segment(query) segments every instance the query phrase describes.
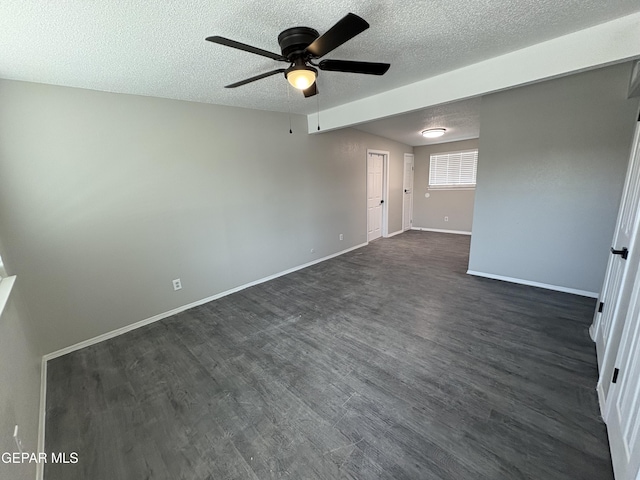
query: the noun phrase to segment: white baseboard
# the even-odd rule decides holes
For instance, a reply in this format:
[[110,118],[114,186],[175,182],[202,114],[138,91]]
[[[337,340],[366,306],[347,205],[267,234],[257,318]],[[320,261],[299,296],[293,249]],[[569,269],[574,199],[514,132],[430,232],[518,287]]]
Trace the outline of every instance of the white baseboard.
[[441,233],[457,234],[464,235],[470,235],[473,233],[469,231],[450,230],[440,229],[427,228],[417,227],[412,227],[411,230],[424,231],[436,232]]
[[114,330],[47,354],[43,356],[43,361],[48,361],[66,354],[101,342],[163,319],[197,306],[201,305],[245,289],[249,287],[257,285],[322,262],[368,245],[368,241],[350,248],[277,273],[222,292],[214,295],[171,310]]
[[399,231],[394,232],[387,235],[385,238],[389,238],[402,233],[404,232],[403,230],[399,230]]
[[593,298],[598,298],[598,293],[581,290],[565,287],[548,284],[516,278],[468,270],[466,274],[513,283],[542,288],[582,296]]
[[598,400],[599,401],[600,413],[603,420],[603,422],[606,417],[605,414],[606,413],[605,408],[606,410],[606,400],[605,396],[604,389],[601,382],[598,382],[596,390],[597,390]]

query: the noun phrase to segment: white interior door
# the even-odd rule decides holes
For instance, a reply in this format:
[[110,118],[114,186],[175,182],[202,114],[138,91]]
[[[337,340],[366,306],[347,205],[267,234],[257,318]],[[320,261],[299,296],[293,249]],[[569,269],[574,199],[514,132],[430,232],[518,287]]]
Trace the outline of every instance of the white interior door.
[[605,419],[607,424],[615,476],[616,480],[634,480],[640,473],[640,271],[635,277],[633,292],[625,322],[614,370],[615,380],[610,389],[608,398],[609,408]]
[[626,315],[630,300],[633,281],[638,265],[634,258],[640,254],[635,244],[637,235],[640,204],[640,122],[637,123],[636,130],[614,237],[602,291],[596,309],[592,331],[598,353],[599,373],[598,392],[603,415],[607,408],[607,399]]
[[413,197],[414,169],[414,154],[404,154],[403,197],[403,231],[411,229],[412,225]]
[[384,162],[384,155],[370,152],[367,159],[367,201],[368,235],[368,241],[371,241],[381,236],[382,232],[383,202],[383,184]]

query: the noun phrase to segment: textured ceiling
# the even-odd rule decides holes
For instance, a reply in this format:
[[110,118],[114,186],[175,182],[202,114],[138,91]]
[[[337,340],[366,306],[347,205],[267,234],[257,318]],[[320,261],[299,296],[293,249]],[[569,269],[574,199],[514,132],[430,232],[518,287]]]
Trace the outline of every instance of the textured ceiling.
[[[357,129],[394,140],[412,146],[430,145],[470,139],[479,137],[479,111],[481,98],[475,98],[448,104],[442,105],[393,117],[370,122],[353,127]],[[432,128],[446,128],[446,133],[442,137],[431,139],[423,138],[421,131]]]
[[278,53],[277,34],[286,28],[302,25],[324,32],[349,11],[360,15],[371,24],[371,28],[329,54],[326,58],[389,62],[393,66],[384,77],[327,72],[321,72],[318,82],[320,96],[305,99],[296,91],[291,91],[291,111],[309,114],[319,107],[323,109],[375,94],[638,11],[640,7],[638,0],[436,0],[411,1],[389,0],[320,1],[292,2],[285,0],[209,0],[173,1],[113,0],[100,2],[93,0],[3,0],[0,4],[0,77],[117,92],[179,99],[277,111],[288,111],[286,80],[278,75],[235,89],[223,89],[224,85],[282,66],[276,61],[203,41],[209,35],[220,35]]

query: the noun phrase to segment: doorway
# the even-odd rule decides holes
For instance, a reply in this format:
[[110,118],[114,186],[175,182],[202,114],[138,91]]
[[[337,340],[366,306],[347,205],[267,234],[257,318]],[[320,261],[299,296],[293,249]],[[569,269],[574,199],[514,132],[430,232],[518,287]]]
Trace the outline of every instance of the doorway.
[[615,476],[619,480],[634,480],[640,471],[640,318],[640,289],[636,287],[640,284],[640,272],[638,272],[633,281],[635,285],[624,324],[615,365],[608,396],[605,415]]
[[635,133],[625,184],[603,287],[594,316],[591,333],[595,341],[599,367],[599,379],[597,387],[602,415],[607,426],[615,478],[621,480],[635,480],[640,470],[640,290],[640,253],[637,240],[640,234],[640,116]]
[[403,192],[403,224],[402,231],[406,231],[412,229],[413,198],[414,168],[414,155],[405,153],[404,156]]
[[596,343],[600,377],[597,388],[601,405],[606,411],[609,389],[624,325],[624,321],[632,294],[633,282],[638,265],[636,258],[639,254],[636,245],[640,224],[640,120],[636,128],[621,204],[602,290],[595,313],[591,333]]
[[367,241],[372,241],[382,236],[385,237],[389,234],[387,230],[388,204],[384,203],[388,196],[388,164],[389,152],[374,150],[367,150]]

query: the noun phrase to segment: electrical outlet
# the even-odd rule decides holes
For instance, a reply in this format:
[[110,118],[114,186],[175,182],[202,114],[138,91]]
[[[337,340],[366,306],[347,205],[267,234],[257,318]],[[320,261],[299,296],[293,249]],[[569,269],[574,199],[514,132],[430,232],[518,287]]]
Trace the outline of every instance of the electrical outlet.
[[447,216],[445,216],[444,219],[445,222],[448,222],[449,221],[449,217]]
[[342,241],[343,241],[343,234],[341,234],[343,233],[339,234],[339,240]]
[[178,279],[175,279],[172,281],[174,290],[175,291],[182,289],[181,281],[178,277]]
[[21,454],[23,451],[23,449],[21,440],[18,435],[19,427],[18,425],[15,425],[14,430],[13,437],[17,447],[18,450]]

